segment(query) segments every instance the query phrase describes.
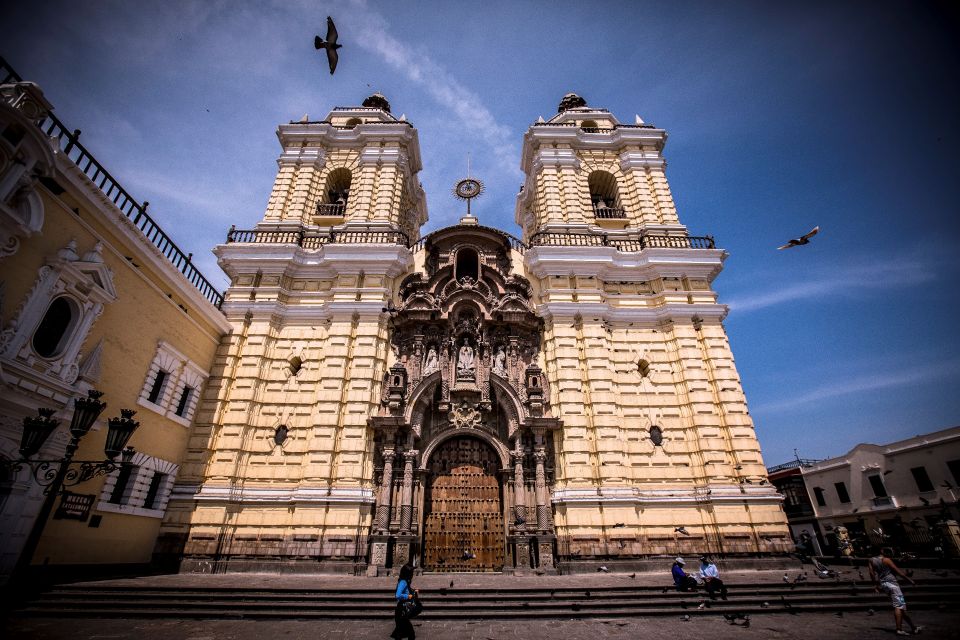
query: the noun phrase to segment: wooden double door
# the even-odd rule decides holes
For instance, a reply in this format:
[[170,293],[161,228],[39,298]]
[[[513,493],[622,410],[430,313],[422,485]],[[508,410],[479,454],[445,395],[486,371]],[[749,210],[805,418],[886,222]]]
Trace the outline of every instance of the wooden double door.
[[426,497],[426,518],[424,528],[424,568],[431,571],[470,572],[499,571],[503,569],[505,549],[504,524],[501,489],[498,479],[499,460],[494,450],[483,441],[468,436],[448,440],[440,445],[431,456]]

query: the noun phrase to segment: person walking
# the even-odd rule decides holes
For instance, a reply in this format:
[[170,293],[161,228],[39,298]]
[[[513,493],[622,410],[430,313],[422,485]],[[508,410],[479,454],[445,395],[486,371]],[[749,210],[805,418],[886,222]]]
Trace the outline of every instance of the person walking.
[[899,569],[890,557],[893,553],[889,547],[880,548],[878,555],[870,558],[868,562],[868,567],[871,579],[875,584],[875,591],[885,593],[890,596],[894,612],[896,631],[896,635],[911,635],[902,629],[902,623],[904,619],[908,622],[914,634],[919,633],[922,628],[914,623],[906,611],[906,603],[896,576],[904,577],[911,585],[916,583]]
[[407,563],[400,569],[395,596],[397,601],[395,611],[395,628],[390,637],[396,640],[406,639],[415,640],[415,633],[412,622],[405,609],[404,603],[415,600],[419,596],[419,592],[411,587],[414,571],[411,564]]
[[727,600],[727,589],[723,582],[720,578],[718,568],[706,555],[700,557],[701,566],[700,571],[700,575],[704,583],[707,592],[712,600],[716,599],[716,593],[719,591],[721,599]]
[[674,562],[671,569],[672,576],[675,584],[676,590],[682,592],[691,591],[695,591],[697,586],[697,582],[696,578],[685,573],[683,567],[685,563],[682,557],[677,557]]

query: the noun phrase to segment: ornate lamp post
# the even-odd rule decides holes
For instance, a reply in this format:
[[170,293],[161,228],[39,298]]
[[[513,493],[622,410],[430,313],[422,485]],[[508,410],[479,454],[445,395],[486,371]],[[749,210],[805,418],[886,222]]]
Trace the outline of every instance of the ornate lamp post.
[[[119,466],[129,464],[134,454],[134,447],[126,447],[127,442],[139,425],[133,418],[136,412],[128,409],[121,409],[121,417],[108,419],[108,430],[104,451],[106,459],[101,461],[74,461],[73,457],[81,440],[89,431],[96,420],[106,407],[106,403],[101,401],[102,391],[90,390],[86,398],[76,398],[74,405],[75,410],[70,423],[71,440],[67,445],[63,456],[57,460],[28,459],[36,454],[59,424],[59,420],[53,419],[54,410],[45,408],[38,409],[39,417],[25,417],[20,449],[21,459],[7,464],[15,472],[22,470],[25,464],[29,466],[37,483],[45,487],[44,492],[45,498],[14,568],[13,575],[18,576],[28,568],[57,497],[63,494],[63,489],[115,471]],[[113,460],[122,453],[121,462],[117,463]]]

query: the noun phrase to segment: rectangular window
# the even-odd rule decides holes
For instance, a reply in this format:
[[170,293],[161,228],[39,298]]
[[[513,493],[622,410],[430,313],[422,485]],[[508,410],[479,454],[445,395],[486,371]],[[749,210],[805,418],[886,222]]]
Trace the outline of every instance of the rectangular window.
[[175,412],[177,416],[183,417],[188,406],[193,390],[190,386],[184,386],[178,405]]
[[166,381],[169,375],[166,371],[158,370],[158,372],[153,385],[147,399],[150,402],[156,404],[160,398]]
[[148,509],[154,509],[160,488],[167,474],[159,473],[154,473],[145,498],[143,508]]
[[877,475],[870,475],[868,479],[873,490],[875,497],[887,497],[887,493],[881,476]]
[[960,485],[960,460],[952,460],[947,462],[948,467],[953,477],[955,485]]
[[818,506],[822,507],[826,507],[826,502],[824,493],[824,489],[819,487],[814,487],[813,492],[814,490],[815,499]]
[[134,466],[129,464],[122,465],[118,474],[116,482],[108,502],[115,504],[122,504],[127,487],[133,474]]
[[836,482],[834,486],[840,503],[846,504],[851,502],[847,489],[844,482]]
[[926,492],[933,491],[934,487],[925,468],[921,466],[910,469],[917,486],[919,492]]

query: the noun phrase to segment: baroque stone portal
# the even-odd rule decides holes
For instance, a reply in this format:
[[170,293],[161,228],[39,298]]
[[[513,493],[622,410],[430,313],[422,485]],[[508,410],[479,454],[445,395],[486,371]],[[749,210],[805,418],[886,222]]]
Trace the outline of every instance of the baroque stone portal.
[[370,555],[380,567],[397,566],[413,555],[423,558],[425,568],[464,571],[499,571],[505,569],[552,568],[555,539],[549,496],[554,470],[552,431],[561,425],[550,413],[548,391],[537,363],[543,324],[533,311],[529,281],[510,272],[512,247],[508,234],[472,224],[439,230],[425,239],[425,271],[412,274],[401,283],[398,310],[392,322],[391,343],[396,361],[385,376],[380,414],[369,421],[377,434],[376,476],[377,506]]

